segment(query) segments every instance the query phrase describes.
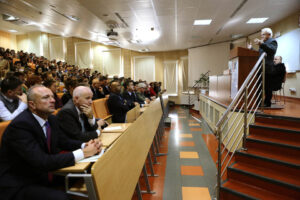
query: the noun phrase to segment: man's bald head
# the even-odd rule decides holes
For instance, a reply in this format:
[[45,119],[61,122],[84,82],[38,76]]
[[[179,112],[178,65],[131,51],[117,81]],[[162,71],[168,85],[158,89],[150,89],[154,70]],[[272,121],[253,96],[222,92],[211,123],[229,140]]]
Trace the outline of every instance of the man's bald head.
[[31,111],[32,112],[41,117],[44,119],[47,119],[49,115],[55,111],[55,101],[54,96],[51,90],[48,88],[42,85],[35,85],[29,89],[28,92],[27,98],[28,100],[28,106]]
[[274,64],[276,65],[280,63],[282,63],[282,57],[280,56],[275,56],[274,59]]
[[112,81],[110,88],[113,93],[119,94],[121,90],[121,87],[119,82],[115,81],[113,83]]
[[90,106],[91,106],[92,102],[93,93],[92,92],[90,88],[86,86],[79,86],[75,88],[73,92],[73,101],[75,105],[79,108],[80,106],[84,104]]

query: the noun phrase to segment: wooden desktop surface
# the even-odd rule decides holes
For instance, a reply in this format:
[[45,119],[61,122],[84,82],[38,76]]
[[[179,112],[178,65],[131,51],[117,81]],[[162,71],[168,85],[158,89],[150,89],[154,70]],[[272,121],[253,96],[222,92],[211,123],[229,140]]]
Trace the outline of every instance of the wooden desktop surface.
[[103,146],[104,147],[109,147],[112,143],[116,141],[122,133],[103,133],[99,136],[99,140],[100,139]]
[[[102,130],[102,133],[122,133],[126,131],[131,124],[132,123],[113,123],[109,125],[109,126]],[[115,127],[122,127],[119,129],[111,129],[109,128],[113,128]]]
[[58,170],[55,171],[55,173],[84,173],[91,164],[90,162],[84,162],[80,163],[77,163],[73,166],[62,168]]
[[154,137],[162,115],[162,110],[160,100],[156,99],[150,106],[135,122],[130,125],[126,131],[122,134],[119,137],[106,152],[91,168],[91,172],[94,178],[95,186],[99,199],[104,200],[108,200],[112,199],[116,200],[131,199],[133,194],[148,153]]

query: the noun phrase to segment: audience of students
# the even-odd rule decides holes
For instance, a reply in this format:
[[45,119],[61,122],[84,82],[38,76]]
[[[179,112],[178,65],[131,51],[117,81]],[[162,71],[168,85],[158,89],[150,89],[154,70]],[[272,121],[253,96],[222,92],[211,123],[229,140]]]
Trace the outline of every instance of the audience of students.
[[[54,105],[55,101],[52,91],[44,86],[40,85],[35,85],[29,89],[27,95],[29,108],[20,113],[8,126],[3,135],[0,151],[0,199],[28,199],[32,200],[41,199],[47,199],[64,200],[68,199],[67,195],[62,191],[54,189],[50,186],[55,184],[55,180],[51,172],[58,169],[74,165],[78,161],[82,159],[99,153],[101,149],[101,143],[98,139],[89,141],[88,143],[83,143],[78,140],[73,140],[65,136],[61,131],[55,116],[51,115],[55,109]],[[60,153],[61,150],[65,150],[67,152]]]

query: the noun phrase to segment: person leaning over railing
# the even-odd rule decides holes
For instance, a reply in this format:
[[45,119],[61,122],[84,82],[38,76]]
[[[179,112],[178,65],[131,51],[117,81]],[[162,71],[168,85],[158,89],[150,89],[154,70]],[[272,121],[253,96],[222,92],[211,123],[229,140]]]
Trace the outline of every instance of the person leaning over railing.
[[[254,39],[255,44],[259,45],[259,52],[260,56],[264,51],[267,55],[265,58],[265,96],[264,107],[269,107],[271,106],[272,92],[272,82],[273,68],[274,64],[273,63],[274,57],[276,53],[278,45],[276,40],[272,38],[273,34],[271,29],[269,28],[265,28],[261,30],[261,39],[255,38],[257,39]],[[252,47],[251,43],[250,45],[249,43],[248,48],[252,49]]]

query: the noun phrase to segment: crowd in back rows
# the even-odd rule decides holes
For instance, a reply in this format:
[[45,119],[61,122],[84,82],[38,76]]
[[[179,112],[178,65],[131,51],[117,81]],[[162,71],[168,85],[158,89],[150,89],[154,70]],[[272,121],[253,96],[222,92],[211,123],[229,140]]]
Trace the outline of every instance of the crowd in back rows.
[[[26,94],[29,88],[37,84],[42,84],[48,88],[53,92],[55,100],[55,108],[58,109],[65,105],[69,100],[73,98],[73,92],[76,87],[81,86],[89,87],[93,93],[92,100],[103,98],[109,98],[112,89],[114,93],[121,94],[119,98],[125,103],[129,110],[135,106],[135,102],[141,105],[149,103],[151,98],[156,97],[161,90],[161,82],[152,82],[149,84],[145,81],[140,80],[136,82],[128,78],[114,76],[113,78],[108,78],[108,75],[103,75],[97,71],[91,73],[91,69],[79,69],[79,67],[74,65],[70,65],[65,62],[53,60],[49,60],[42,56],[38,57],[33,53],[26,53],[22,51],[15,52],[14,50],[5,49],[0,47],[0,79],[1,83],[0,104],[0,121],[4,121],[11,120],[28,107]],[[121,121],[119,116],[114,116],[115,109],[115,105],[111,105],[110,99],[108,105],[110,111],[113,116],[113,122],[124,122],[123,117]],[[116,91],[115,88],[111,88],[112,83],[120,83],[120,91]]]

